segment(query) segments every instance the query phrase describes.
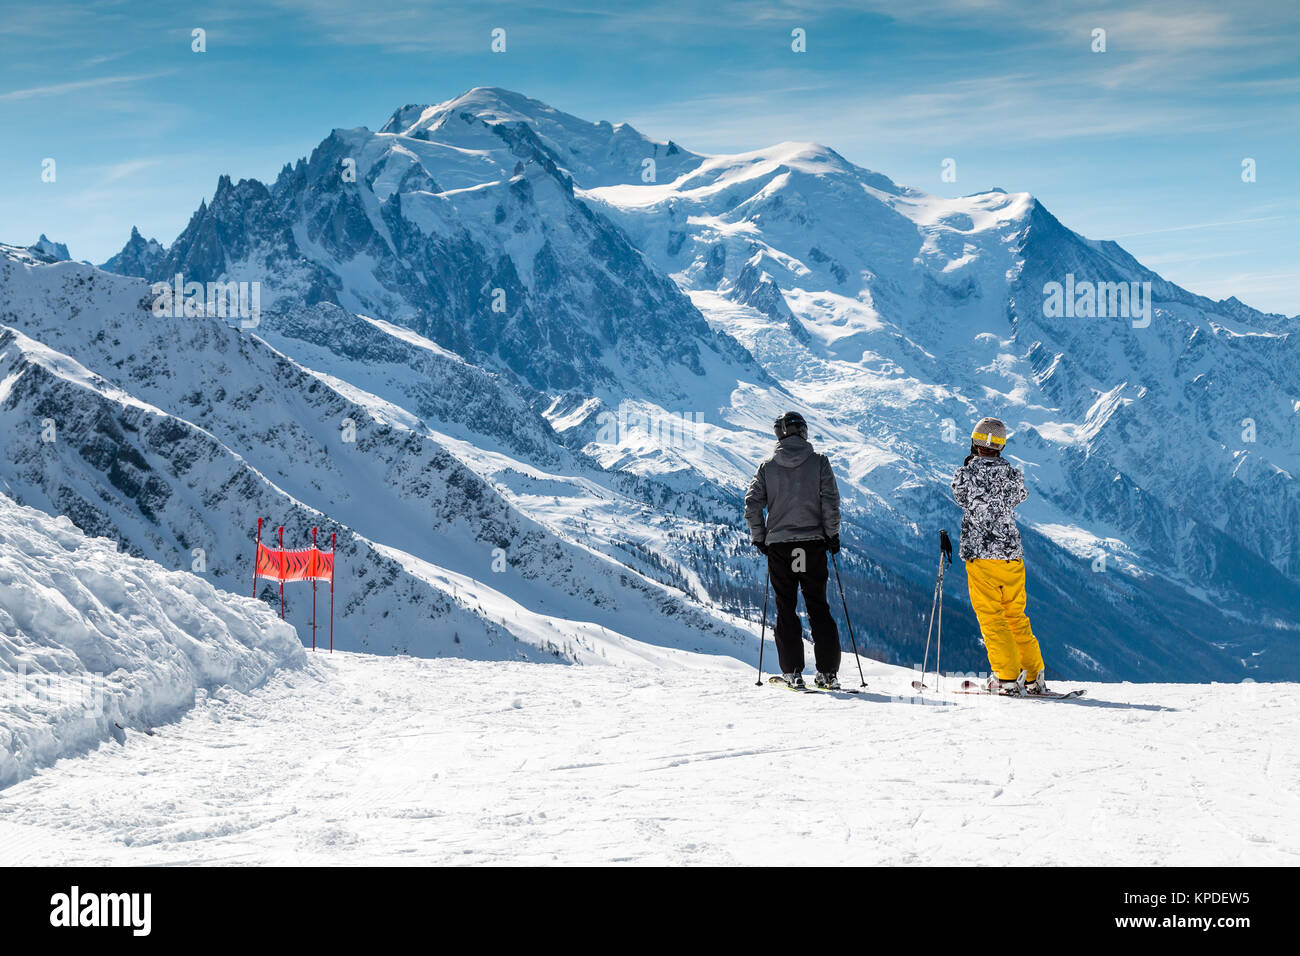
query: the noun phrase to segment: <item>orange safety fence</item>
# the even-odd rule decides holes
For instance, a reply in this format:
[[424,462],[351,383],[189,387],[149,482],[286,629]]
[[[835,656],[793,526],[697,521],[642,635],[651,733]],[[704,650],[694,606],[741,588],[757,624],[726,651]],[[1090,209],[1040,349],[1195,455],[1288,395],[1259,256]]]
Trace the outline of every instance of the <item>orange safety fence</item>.
[[274,549],[258,543],[256,576],[275,581],[291,582],[312,580],[327,581],[333,579],[334,555],[315,548],[291,550]]
[[257,597],[258,580],[263,578],[279,583],[280,617],[285,618],[284,582],[312,581],[313,587],[311,630],[313,650],[316,645],[316,581],[328,581],[330,586],[330,650],[333,651],[333,618],[336,533],[331,533],[331,552],[324,552],[316,547],[317,528],[311,528],[312,547],[305,549],[283,549],[283,525],[276,530],[280,548],[269,548],[261,543],[261,534],[264,519],[259,517],[257,521],[256,549],[254,567],[253,598]]

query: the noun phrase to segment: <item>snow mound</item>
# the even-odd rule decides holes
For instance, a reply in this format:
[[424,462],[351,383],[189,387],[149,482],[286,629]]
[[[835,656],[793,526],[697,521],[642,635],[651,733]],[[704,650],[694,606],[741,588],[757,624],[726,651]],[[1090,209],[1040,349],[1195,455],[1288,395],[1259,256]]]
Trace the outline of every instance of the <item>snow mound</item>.
[[194,704],[197,690],[227,685],[243,691],[259,686],[277,668],[305,666],[306,656],[293,628],[279,621],[267,606],[218,591],[195,574],[165,570],[159,565],[119,553],[111,540],[85,537],[66,517],[52,518],[0,495],[0,789],[9,786],[61,757],[86,751],[111,738],[123,744],[128,728],[150,732],[154,725],[176,719]]

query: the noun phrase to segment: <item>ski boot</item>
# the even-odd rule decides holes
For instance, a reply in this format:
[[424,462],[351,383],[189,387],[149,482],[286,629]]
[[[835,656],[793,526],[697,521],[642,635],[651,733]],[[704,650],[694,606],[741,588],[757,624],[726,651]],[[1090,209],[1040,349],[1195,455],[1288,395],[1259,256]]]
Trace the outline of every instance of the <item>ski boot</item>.
[[792,672],[781,674],[782,678],[787,685],[796,689],[804,689],[806,685],[801,673]]
[[836,674],[832,673],[825,673],[818,671],[814,680],[817,688],[828,690],[840,690],[841,688]]
[[[1024,687],[1024,693],[1035,696],[1047,693],[1045,681],[1045,671],[1041,671],[1034,680],[1025,682]],[[1023,672],[1020,678],[1024,679]]]
[[1015,680],[1003,680],[994,675],[988,679],[987,688],[990,693],[1006,696],[1026,696],[1027,691],[1025,680],[1025,674],[1022,670]]

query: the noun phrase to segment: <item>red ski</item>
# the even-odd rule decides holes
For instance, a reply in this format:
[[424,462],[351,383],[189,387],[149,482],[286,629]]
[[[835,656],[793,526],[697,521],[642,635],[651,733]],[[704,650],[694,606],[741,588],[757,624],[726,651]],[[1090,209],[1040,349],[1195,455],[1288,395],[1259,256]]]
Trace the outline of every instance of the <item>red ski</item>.
[[1011,693],[994,692],[987,689],[985,685],[976,681],[964,680],[960,688],[952,693],[1007,697],[1018,699],[1036,699],[1059,700],[1078,699],[1086,694],[1086,689],[1078,689],[1066,692],[1047,691],[1037,694],[1027,694],[1023,695]]

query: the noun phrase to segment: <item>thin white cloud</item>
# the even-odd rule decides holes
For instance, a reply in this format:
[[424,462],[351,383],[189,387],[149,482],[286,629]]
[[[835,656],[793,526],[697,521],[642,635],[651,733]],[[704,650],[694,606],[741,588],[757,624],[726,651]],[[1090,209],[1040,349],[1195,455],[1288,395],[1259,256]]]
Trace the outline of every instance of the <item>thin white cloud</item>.
[[1121,239],[1169,233],[1218,228],[1276,220],[1281,220],[1289,217],[1281,215],[1219,221],[1178,226],[1114,235],[1110,236],[1111,239]]
[[1193,265],[1225,259],[1251,255],[1251,250],[1243,249],[1205,253],[1197,252],[1145,253],[1138,257],[1144,266],[1159,271],[1159,267],[1189,265]]
[[99,186],[104,186],[118,182],[146,169],[154,167],[163,161],[161,157],[142,158],[118,162],[104,167],[104,174]]
[[29,88],[0,93],[0,101],[11,102],[46,96],[57,96],[80,91],[142,81],[166,75],[165,71],[156,73],[102,77]]

